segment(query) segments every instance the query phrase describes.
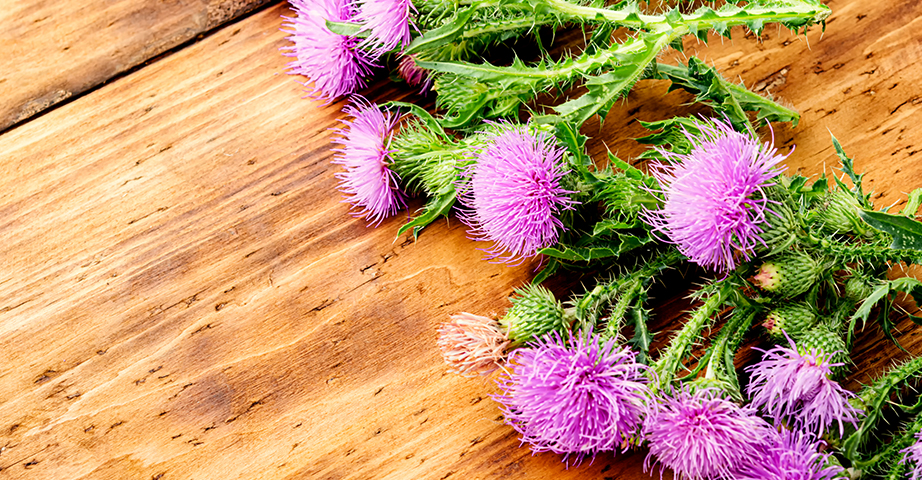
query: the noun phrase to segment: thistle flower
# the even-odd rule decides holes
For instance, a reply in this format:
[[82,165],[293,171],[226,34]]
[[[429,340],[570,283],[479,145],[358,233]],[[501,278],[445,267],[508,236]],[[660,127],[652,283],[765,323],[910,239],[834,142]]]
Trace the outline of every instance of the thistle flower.
[[476,161],[464,174],[471,182],[459,195],[460,202],[465,208],[458,217],[470,227],[469,233],[476,239],[495,242],[487,251],[489,259],[496,259],[511,264],[519,264],[526,258],[536,256],[540,249],[555,244],[563,224],[556,216],[563,210],[570,209],[575,202],[566,196],[571,193],[560,186],[560,181],[566,173],[563,169],[562,160],[564,151],[550,134],[543,132],[531,132],[525,125],[495,124],[497,132],[484,135],[485,147],[476,154]]
[[652,164],[651,172],[660,184],[665,201],[659,210],[644,210],[643,217],[657,232],[663,235],[693,262],[719,272],[727,272],[735,268],[739,259],[749,259],[757,245],[766,245],[759,235],[768,215],[776,215],[769,207],[770,200],[766,199],[765,190],[781,169],[774,168],[784,159],[770,144],[761,145],[753,136],[736,132],[727,122],[699,122],[700,136],[685,135],[694,146],[688,154],[660,151],[667,161]]
[[358,38],[336,34],[327,29],[325,21],[351,22],[355,20],[355,8],[349,0],[291,0],[291,4],[297,15],[293,18],[284,17],[287,22],[283,24],[283,30],[291,34],[288,38],[294,45],[282,47],[283,55],[296,58],[288,64],[289,73],[306,76],[314,84],[307,86],[309,94],[312,98],[323,99],[330,101],[337,97],[352,93],[365,86],[364,78],[376,67],[375,58],[358,48],[359,42]]
[[594,334],[581,334],[567,341],[555,332],[538,339],[531,347],[515,350],[510,356],[508,365],[512,368],[497,381],[503,393],[494,397],[502,406],[507,422],[522,434],[522,441],[529,443],[534,452],[548,451],[568,455],[575,455],[578,462],[588,455],[594,456],[597,452],[625,448],[635,437],[647,399],[648,392],[644,366],[635,362],[635,355],[629,348],[617,346],[614,340],[603,341]]
[[751,377],[747,390],[752,399],[752,406],[763,410],[777,424],[783,420],[792,419],[796,427],[821,435],[832,423],[839,423],[839,434],[843,435],[845,422],[855,424],[860,411],[850,404],[848,399],[855,396],[830,378],[833,367],[840,365],[829,361],[835,352],[826,353],[816,348],[801,354],[792,339],[788,338],[790,348],[777,345],[764,353],[763,358],[756,364],[750,367]]
[[398,75],[402,78],[412,87],[420,87],[422,93],[429,91],[433,81],[427,70],[420,67],[415,63],[417,58],[415,54],[407,55],[401,57],[398,67]]
[[651,459],[656,458],[656,463],[674,470],[676,479],[698,480],[720,478],[731,478],[732,473],[741,469],[743,465],[756,461],[762,448],[770,442],[771,427],[755,414],[755,410],[748,406],[742,407],[720,395],[719,390],[704,387],[693,393],[685,389],[673,392],[673,396],[662,398],[660,403],[650,411],[644,421],[644,434],[649,443],[649,453],[645,460],[645,470],[651,467]]
[[409,20],[410,12],[413,7],[411,0],[360,0],[358,12],[355,18],[358,22],[365,24],[361,30],[369,32],[369,36],[360,43],[360,47],[369,51],[376,57],[399,46],[404,46],[410,43],[410,24]]
[[734,475],[734,480],[832,480],[843,477],[844,470],[841,466],[828,464],[830,453],[819,453],[819,449],[826,444],[821,440],[816,440],[811,434],[803,432],[794,432],[783,428],[780,432],[773,430],[772,443],[768,446],[763,448],[763,452],[755,462],[743,464]]
[[463,375],[474,374],[486,375],[493,372],[499,367],[498,362],[502,361],[505,355],[504,351],[510,342],[501,330],[497,322],[490,318],[463,312],[455,315],[450,316],[451,321],[442,324],[439,328],[439,337],[438,344],[445,360],[453,371]]
[[903,455],[900,461],[901,465],[908,462],[912,464],[909,474],[911,480],[917,480],[922,479],[922,432],[917,432],[914,436],[917,442],[899,452]]
[[371,225],[377,225],[386,217],[394,214],[404,203],[404,195],[398,188],[395,174],[387,167],[391,163],[389,146],[391,133],[398,118],[370,103],[362,97],[354,96],[354,103],[346,106],[343,111],[353,118],[341,121],[343,126],[335,131],[342,136],[336,140],[342,147],[332,150],[337,153],[333,163],[344,166],[345,171],[335,175],[340,181],[339,188],[347,196],[345,200],[359,210],[355,215],[368,220]]

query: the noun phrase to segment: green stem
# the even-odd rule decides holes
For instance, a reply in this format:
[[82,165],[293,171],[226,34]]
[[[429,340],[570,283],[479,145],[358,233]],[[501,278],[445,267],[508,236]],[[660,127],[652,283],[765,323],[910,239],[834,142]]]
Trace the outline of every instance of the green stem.
[[700,339],[700,334],[710,322],[713,315],[718,309],[729,294],[729,287],[723,285],[715,293],[711,294],[699,308],[695,310],[689,319],[683,326],[672,338],[668,347],[660,356],[653,366],[653,370],[656,375],[657,389],[663,390],[670,385],[690,346]]
[[669,15],[646,15],[630,10],[614,10],[577,5],[563,0],[543,0],[546,4],[563,14],[589,22],[602,20],[622,26],[653,31],[662,31],[682,26],[687,27],[694,24],[698,30],[715,28],[719,25],[728,27],[762,21],[777,21],[781,18],[785,21],[800,20],[807,22],[818,23],[824,21],[830,14],[829,8],[819,3],[793,1],[788,5],[773,7],[747,7],[736,10],[715,11],[709,8],[705,8],[690,14],[680,14],[670,18]]

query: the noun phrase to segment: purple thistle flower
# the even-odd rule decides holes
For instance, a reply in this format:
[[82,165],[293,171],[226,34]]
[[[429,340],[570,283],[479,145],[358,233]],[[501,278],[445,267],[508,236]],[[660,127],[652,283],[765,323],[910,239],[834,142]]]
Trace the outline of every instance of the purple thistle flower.
[[820,453],[819,448],[826,444],[821,440],[817,440],[810,434],[802,431],[797,433],[783,428],[780,432],[773,430],[772,443],[763,449],[762,453],[755,462],[743,464],[734,475],[734,480],[832,480],[843,477],[844,470],[841,466],[828,464],[830,453]]
[[391,133],[398,118],[387,112],[383,111],[360,96],[353,96],[354,104],[345,106],[344,112],[353,118],[349,120],[340,120],[344,126],[334,131],[342,136],[336,140],[342,147],[334,149],[336,156],[332,163],[344,166],[345,171],[335,175],[340,181],[339,188],[347,196],[346,200],[359,210],[355,216],[365,218],[373,225],[377,225],[385,218],[393,214],[404,205],[404,195],[398,188],[396,175],[387,167],[391,163],[389,146]]
[[742,407],[720,395],[719,390],[702,388],[693,393],[685,389],[673,392],[673,396],[662,398],[659,404],[651,409],[644,421],[644,434],[649,443],[649,453],[645,460],[644,470],[650,468],[652,458],[656,458],[656,463],[673,470],[677,479],[698,480],[720,478],[731,478],[732,473],[748,463],[754,462],[761,453],[761,449],[770,441],[771,427],[762,419],[755,415],[755,410],[748,406]]
[[485,146],[476,155],[476,161],[463,175],[470,178],[470,184],[462,189],[458,199],[465,208],[458,217],[471,228],[469,232],[475,239],[495,242],[487,251],[489,260],[496,258],[510,264],[520,264],[525,258],[536,256],[540,249],[555,244],[563,224],[556,216],[563,210],[570,209],[575,202],[566,196],[572,192],[561,188],[560,180],[567,172],[563,170],[562,159],[565,149],[558,146],[553,136],[545,132],[531,133],[526,126],[497,123],[498,131],[487,135],[484,141]]
[[359,8],[355,19],[359,22],[365,24],[361,31],[369,31],[369,36],[360,43],[360,47],[368,50],[376,57],[399,46],[404,46],[410,43],[410,12],[413,7],[411,0],[359,0]]
[[501,404],[507,422],[522,434],[522,441],[529,443],[534,452],[550,451],[558,454],[575,455],[579,462],[586,456],[618,448],[626,449],[630,441],[635,438],[648,397],[646,367],[635,362],[635,354],[627,347],[618,347],[613,339],[605,341],[592,334],[571,337],[569,343],[555,332],[541,337],[527,348],[515,350],[510,356],[508,365],[511,370],[503,373],[497,383],[504,393],[493,397]]
[[420,93],[426,93],[431,87],[433,80],[428,71],[420,67],[416,63],[416,54],[406,55],[401,57],[398,67],[398,75],[402,78],[411,86],[421,88]]
[[295,44],[282,48],[283,55],[296,58],[288,64],[290,73],[306,76],[314,84],[308,87],[309,97],[331,101],[337,97],[352,93],[365,86],[363,78],[369,75],[372,69],[378,66],[370,55],[358,48],[359,42],[358,38],[336,34],[327,29],[326,20],[345,22],[355,21],[355,10],[349,0],[290,0],[297,17],[293,18],[284,17],[287,21],[283,26],[283,30],[292,35],[286,38]]
[[776,424],[785,419],[793,419],[795,426],[820,435],[834,422],[838,422],[840,436],[844,433],[844,422],[856,424],[860,410],[849,404],[849,399],[855,395],[841,387],[837,382],[829,378],[832,368],[843,364],[832,363],[831,359],[835,352],[825,353],[815,348],[801,355],[792,339],[788,338],[790,348],[777,345],[764,353],[763,358],[756,364],[748,368],[752,375],[746,391],[752,399],[752,405],[770,415]]
[[661,186],[665,201],[660,210],[644,210],[643,215],[646,222],[663,235],[693,262],[720,272],[728,272],[736,267],[738,258],[749,259],[756,246],[765,243],[759,236],[763,231],[760,225],[766,222],[765,214],[774,214],[767,205],[772,202],[764,197],[764,188],[774,184],[769,181],[781,171],[775,168],[785,157],[777,154],[768,142],[764,146],[751,136],[737,132],[727,123],[715,121],[698,123],[701,134],[697,137],[686,132],[686,136],[694,147],[687,155],[661,151],[667,162],[652,164],[651,172]]
[[907,473],[911,480],[917,480],[922,479],[922,432],[918,432],[913,436],[916,438],[916,442],[912,445],[900,451],[903,455],[899,463],[904,464],[908,462],[912,464],[911,470]]

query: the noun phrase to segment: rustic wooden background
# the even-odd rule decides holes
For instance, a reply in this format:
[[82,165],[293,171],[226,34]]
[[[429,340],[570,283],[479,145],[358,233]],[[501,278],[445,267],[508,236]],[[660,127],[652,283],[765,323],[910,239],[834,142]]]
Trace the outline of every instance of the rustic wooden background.
[[[329,143],[343,102],[325,106],[304,99],[299,79],[285,74],[283,15],[289,15],[286,4],[247,0],[89,0],[82,2],[17,2],[0,11],[0,142],[0,479],[246,479],[649,478],[642,469],[643,452],[599,456],[593,463],[567,470],[555,454],[532,455],[499,419],[491,382],[448,374],[435,345],[437,325],[454,312],[502,313],[512,289],[529,279],[534,264],[513,268],[486,263],[456,218],[435,223],[415,241],[394,237],[405,213],[373,229],[351,216],[337,194]],[[855,160],[879,206],[895,203],[922,182],[922,85],[922,4],[916,0],[829,0],[833,12],[824,34],[818,27],[799,37],[770,27],[760,41],[739,31],[734,39],[685,44],[728,76],[782,99],[804,114],[799,127],[774,129],[777,144],[797,146],[788,163],[790,170],[814,175],[837,165],[828,134],[834,133]],[[596,155],[610,148],[626,159],[641,151],[631,139],[642,133],[633,119],[656,120],[689,110],[690,97],[659,82],[642,82],[600,129],[597,122],[586,125]],[[855,389],[901,354],[872,326],[860,339],[856,370],[846,384]],[[659,287],[658,330],[669,331],[685,304],[682,289]],[[413,91],[380,80],[364,92],[370,99],[421,100]],[[911,352],[922,353],[917,332],[904,320],[900,339]]]

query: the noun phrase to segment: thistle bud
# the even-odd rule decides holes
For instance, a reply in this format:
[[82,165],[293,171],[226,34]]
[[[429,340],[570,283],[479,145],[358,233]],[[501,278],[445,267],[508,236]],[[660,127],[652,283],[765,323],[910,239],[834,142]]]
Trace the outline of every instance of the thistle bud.
[[758,272],[752,280],[755,285],[763,290],[785,298],[792,298],[807,291],[819,280],[821,273],[821,265],[809,255],[801,252],[789,252],[775,257],[762,264]]
[[815,324],[817,320],[816,312],[805,302],[793,302],[785,304],[773,309],[769,312],[763,325],[772,337],[777,340],[783,340],[785,334],[794,337],[798,337]]
[[775,187],[768,189],[766,196],[772,202],[769,207],[770,211],[765,213],[765,222],[759,226],[764,230],[759,236],[764,242],[764,246],[757,249],[760,253],[770,254],[784,250],[797,240],[797,222],[793,210],[788,202],[788,196],[780,193]]
[[872,285],[863,277],[851,275],[846,282],[844,291],[845,297],[853,301],[858,302],[865,300],[867,298],[873,293],[874,289]]
[[530,284],[514,291],[514,296],[510,298],[512,305],[500,322],[505,329],[509,338],[514,342],[520,344],[526,343],[551,331],[563,332],[569,325],[562,306],[550,291],[538,285]]
[[833,365],[832,370],[833,378],[842,378],[848,371],[847,365],[851,363],[842,334],[838,329],[826,322],[821,322],[802,333],[799,337],[794,337],[800,354],[812,354],[816,352],[830,354],[829,361]]
[[832,233],[840,233],[853,232],[861,234],[866,232],[865,224],[858,215],[860,206],[855,198],[845,190],[836,190],[827,194],[819,206],[807,215],[810,220],[819,224],[823,230]]

